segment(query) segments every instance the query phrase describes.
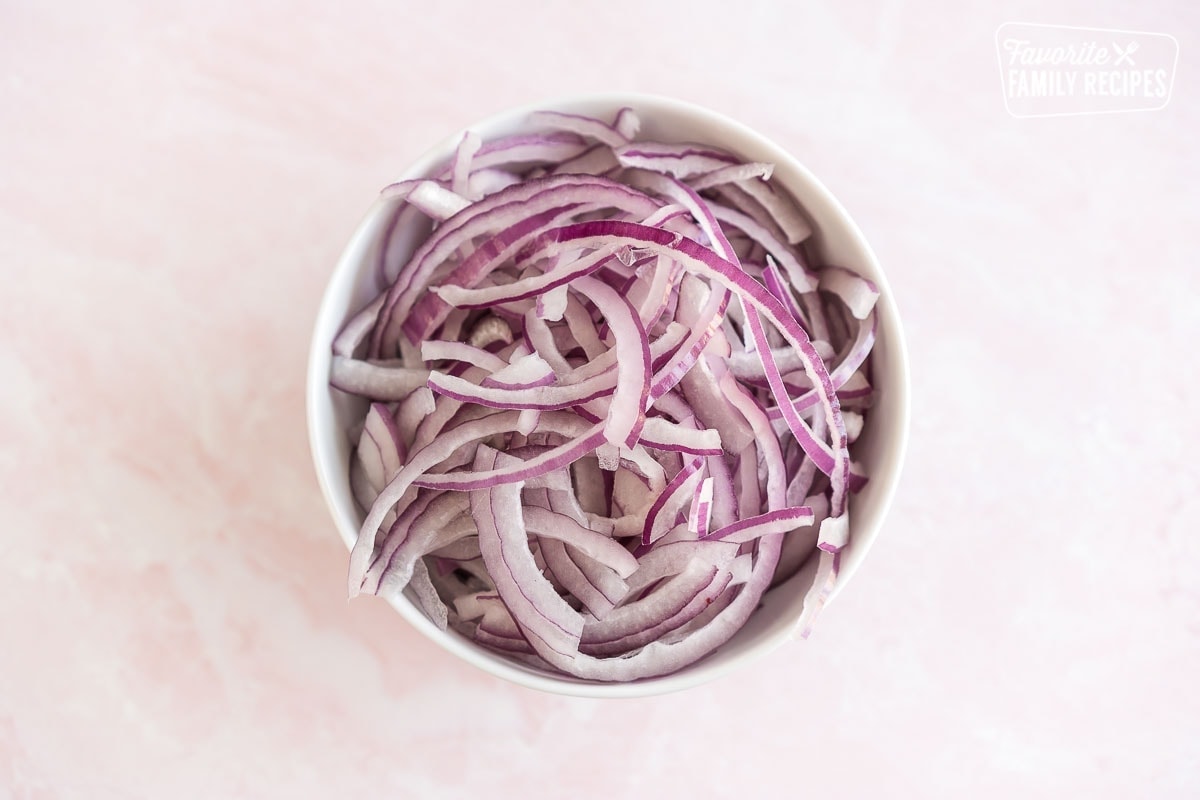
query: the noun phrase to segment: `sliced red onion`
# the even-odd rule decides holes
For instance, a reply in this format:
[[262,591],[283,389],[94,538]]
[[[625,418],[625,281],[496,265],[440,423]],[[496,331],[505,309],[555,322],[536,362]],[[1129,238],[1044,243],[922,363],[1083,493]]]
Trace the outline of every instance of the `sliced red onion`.
[[560,228],[557,233],[559,242],[570,242],[578,246],[606,246],[622,243],[662,255],[668,254],[684,263],[685,267],[739,293],[741,303],[750,305],[779,330],[794,348],[802,354],[806,374],[822,391],[818,394],[835,437],[829,470],[833,478],[834,508],[839,516],[844,510],[845,500],[844,487],[848,477],[849,461],[846,450],[844,424],[841,419],[840,405],[826,367],[813,348],[807,335],[774,297],[761,284],[754,281],[735,265],[718,256],[692,240],[634,223],[608,220],[573,224]]
[[[732,542],[742,544],[762,536],[788,533],[799,527],[813,524],[813,512],[811,508],[801,506],[776,510],[752,517],[743,519],[712,532],[707,540]],[[837,520],[846,520],[844,515]]]
[[[848,444],[853,444],[861,434],[863,426],[865,421],[863,415],[854,411],[847,410],[843,404],[843,417],[846,427]],[[853,470],[853,461],[852,463],[852,472]]]
[[551,174],[578,174],[604,176],[619,168],[619,164],[610,146],[596,145],[585,150],[578,155],[557,165],[551,170]]
[[707,362],[701,362],[693,366],[685,375],[680,385],[683,397],[690,404],[701,423],[718,432],[725,452],[731,455],[742,452],[753,443],[754,434],[745,420],[718,389],[716,376],[712,373]]
[[568,553],[568,547],[563,542],[548,537],[539,539],[539,546],[545,560],[547,569],[565,590],[578,599],[586,610],[597,617],[604,617],[614,608],[614,604],[587,577]]
[[[718,382],[720,391],[744,417],[754,432],[758,458],[751,462],[756,466],[759,459],[765,466],[766,477],[762,482],[768,510],[773,511],[784,507],[786,494],[786,479],[780,443],[771,430],[769,421],[753,397],[735,382],[729,372],[724,372]],[[759,506],[740,505],[740,516],[744,518]],[[745,458],[749,461],[750,453],[744,453]]]
[[757,351],[760,355],[769,386],[779,406],[784,420],[800,445],[821,471],[834,476],[835,481],[849,479],[838,471],[837,457],[825,443],[819,439],[795,408],[774,359],[773,352],[766,339],[761,318],[757,309],[748,309],[746,314],[748,325],[754,339]]
[[811,235],[812,229],[795,204],[789,200],[781,197],[765,182],[754,179],[739,181],[738,187],[762,206],[771,220],[775,222],[783,232],[788,243],[793,245],[802,242]]
[[473,169],[468,179],[467,190],[464,196],[474,201],[516,184],[522,182],[521,176],[507,170],[495,168],[479,168]]
[[493,408],[528,409],[561,409],[581,405],[596,398],[611,395],[614,381],[608,376],[599,376],[589,382],[564,386],[549,385],[554,379],[551,371],[543,380],[517,388],[476,385],[466,380],[449,375],[434,373],[429,377],[429,387],[435,392],[463,402],[468,402]]
[[[877,322],[877,318],[872,310],[859,325],[855,340],[840,363],[829,373],[830,383],[835,389],[839,398],[852,397],[870,396],[870,386],[860,374],[854,386],[846,386],[867,358],[874,344]],[[796,412],[802,412],[820,403],[820,393],[811,389],[804,394],[792,400],[792,405]],[[783,419],[782,408],[772,408],[768,410],[772,419]]]
[[440,630],[446,630],[448,621],[448,609],[431,580],[427,567],[423,561],[418,561],[414,566],[414,572],[409,585],[413,591],[414,597],[418,605]]
[[[455,561],[469,561],[481,558],[477,535],[467,535],[450,541],[449,543],[431,550],[430,555],[440,559]],[[475,531],[473,519],[466,518],[461,527],[449,529],[451,534],[457,535],[469,526],[470,531]]]
[[764,248],[769,256],[776,259],[787,275],[794,290],[802,293],[811,291],[817,288],[817,279],[809,273],[795,253],[788,247],[780,243],[771,233],[749,217],[723,206],[717,205],[709,207],[715,219],[732,225],[743,231]]
[[485,377],[480,385],[487,387],[510,390],[523,390],[552,385],[555,381],[555,374],[550,365],[536,353],[528,353],[520,354],[514,353],[511,362],[499,370]]
[[617,573],[621,578],[626,578],[638,568],[637,560],[628,551],[609,536],[589,528],[565,514],[536,506],[526,508],[524,516],[527,528],[541,537],[547,537],[561,541]]
[[415,389],[425,385],[429,378],[429,371],[395,366],[388,362],[376,363],[334,355],[330,380],[331,385],[348,393],[384,401],[402,400]]
[[857,319],[864,319],[873,308],[879,296],[879,290],[873,282],[849,270],[838,267],[826,267],[821,274],[819,284],[821,290],[831,292],[838,295]]
[[[476,322],[467,337],[467,343],[474,347],[481,348],[487,348],[496,344],[508,345],[514,341],[511,327],[502,319],[495,316],[486,316]],[[447,323],[453,315],[453,311],[447,318]]]
[[[692,593],[681,607],[669,614],[660,613],[652,617],[645,615],[637,621],[638,629],[624,636],[610,639],[604,642],[581,642],[580,652],[591,656],[620,657],[625,653],[633,651],[651,642],[665,639],[676,630],[701,616],[715,601],[720,599],[733,584],[733,575],[726,570],[714,570],[711,580]],[[664,587],[661,591],[665,595],[668,590]],[[674,609],[667,605],[668,612]]]
[[[618,362],[618,351],[614,348],[603,352],[574,368],[569,368],[562,372],[557,371],[562,384],[579,384],[604,373],[614,371]],[[683,325],[673,322],[668,325],[661,335],[649,341],[649,348],[652,364],[658,364],[673,356],[677,352],[689,332]],[[614,387],[617,373],[610,374],[610,389]],[[556,345],[555,352],[559,352]]]
[[640,129],[641,124],[640,119],[634,109],[630,107],[624,107],[618,111],[613,126],[627,141],[635,138]]
[[482,308],[506,302],[536,297],[561,286],[565,286],[574,280],[594,272],[613,256],[615,249],[596,251],[576,260],[568,262],[562,266],[506,285],[477,288],[467,288],[451,284],[435,288],[434,293],[451,306],[462,308]]
[[[779,562],[772,585],[777,585],[789,579],[799,571],[804,564],[813,554],[816,548],[820,525],[828,515],[829,508],[828,499],[825,494],[817,494],[795,501],[809,508],[813,511],[813,524],[799,528],[785,536],[781,550]],[[790,505],[793,501],[790,493],[788,499]]]
[[[602,619],[610,609],[628,595],[629,585],[613,570],[567,545],[564,550],[586,583],[576,595],[592,614]],[[577,523],[586,523],[595,530],[611,535],[613,531],[611,520],[588,514],[580,507],[573,494],[566,492],[548,491],[547,497],[551,509],[557,513],[570,515]],[[584,599],[585,593],[589,599]]]
[[737,457],[737,466],[735,472],[735,490],[737,491],[739,507],[743,509],[755,509],[763,507],[763,496],[758,459],[748,452]]
[[600,338],[594,321],[575,294],[571,292],[568,296],[567,306],[564,311],[564,318],[569,334],[582,349],[589,360],[603,359],[610,349]]
[[639,548],[639,569],[628,581],[630,597],[665,578],[680,574],[696,561],[709,566],[725,566],[737,555],[738,545],[734,543],[711,540],[698,541],[688,536],[686,525],[679,525],[654,546]]
[[469,131],[464,134],[456,151],[452,169],[451,190],[460,197],[466,197],[469,193],[469,180],[474,158],[482,146],[482,140],[476,133]]
[[587,295],[608,320],[614,332],[616,340],[614,351],[617,355],[617,382],[604,430],[606,439],[610,444],[632,447],[636,444],[644,424],[652,374],[652,359],[646,332],[636,312],[628,302],[605,283],[591,276],[583,276],[576,280],[574,286]]
[[836,517],[829,517],[821,522],[818,545],[821,550],[834,553],[838,552],[849,542],[849,528],[847,516],[843,515]]
[[[372,480],[372,484],[379,492],[400,469],[407,458],[406,444],[396,424],[391,411],[387,406],[379,403],[372,403],[365,419],[363,433],[378,454],[382,471],[378,476],[379,481]],[[364,442],[360,440],[360,452],[364,451]]]
[[538,318],[552,322],[558,321],[563,318],[568,301],[568,285],[562,284],[549,289],[537,297],[535,311]]
[[[532,216],[553,218],[555,210],[579,205],[572,198],[586,197],[593,202],[600,197],[591,192],[606,192],[609,197],[623,196],[632,202],[637,200],[634,192],[604,178],[575,175],[562,175],[524,182],[489,195],[449,220],[421,245],[401,271],[388,291],[372,336],[371,353],[376,356],[382,351],[383,340],[397,341],[399,328],[439,266],[475,237],[523,222]],[[644,205],[645,213],[652,213],[656,205]]]
[[422,359],[426,361],[451,360],[468,363],[493,373],[504,369],[509,366],[504,360],[482,348],[472,346],[464,342],[432,340],[427,340],[421,343],[421,351]]
[[733,485],[733,480],[730,465],[727,459],[723,457],[711,457],[706,460],[706,467],[714,479],[713,488],[714,496],[713,500],[711,525],[722,526],[730,524],[741,515]]
[[448,458],[461,446],[512,430],[517,420],[517,412],[502,412],[466,423],[450,431],[413,453],[402,469],[387,485],[379,495],[366,518],[351,554],[351,566],[349,578],[349,590],[352,597],[357,594],[373,551],[377,534],[384,517],[407,497],[415,496],[413,483],[430,469]]
[[621,166],[659,172],[683,179],[712,172],[738,162],[737,158],[728,153],[716,149],[684,144],[675,144],[636,142],[614,149]]
[[484,169],[516,164],[522,164],[538,162],[557,163],[573,157],[586,149],[587,145],[577,136],[568,132],[541,134],[520,134],[485,143],[479,150],[474,160],[472,169]]
[[585,455],[594,451],[605,442],[604,424],[596,424],[582,434],[546,451],[537,457],[526,460],[518,459],[501,467],[481,471],[457,472],[435,475],[427,474],[412,481],[415,485],[427,488],[461,491],[471,491],[515,483],[522,483],[556,470],[563,469]]
[[[397,464],[402,460],[397,447],[385,436],[378,436],[378,425],[371,425],[372,421],[378,418],[380,409],[387,415],[387,408],[375,402],[370,408],[356,450],[356,463],[360,470],[360,486],[354,491],[361,504],[369,508],[373,500],[388,482],[393,474],[385,460]],[[392,451],[385,456],[384,447]]]
[[492,619],[494,628],[511,633],[513,637],[519,636],[519,631],[507,608],[495,592],[488,591],[462,594],[453,600],[453,605],[460,618],[467,621],[486,617]]
[[604,681],[627,681],[672,673],[694,662],[723,644],[738,631],[756,607],[768,585],[778,559],[779,537],[765,537],[760,544],[760,550],[749,580],[735,598],[718,614],[681,641],[656,640],[623,657],[596,658],[580,653],[573,656],[564,656],[547,648],[538,648],[539,654],[554,667],[581,678]]
[[[569,657],[572,652],[577,652],[584,625],[582,617],[556,593],[540,572],[529,550],[523,516],[519,482],[471,492],[471,511],[479,531],[480,546],[484,561],[496,584],[497,591],[526,636],[532,639],[535,649]],[[475,468],[480,471],[494,469],[505,460],[504,455],[482,444],[477,451]]]
[[490,647],[508,652],[533,653],[532,649],[524,638],[500,596],[493,591],[460,594],[456,596],[453,602],[456,612],[463,621],[478,620],[473,638],[477,641]]
[[[470,201],[458,190],[450,190],[445,188],[433,181],[420,181],[409,193],[407,197],[408,202],[432,218],[439,221],[449,219],[470,205]],[[461,189],[465,190],[465,183]]]
[[383,304],[384,296],[380,295],[350,319],[333,342],[332,349],[334,355],[349,358],[353,358],[360,345],[370,333],[375,324],[379,311]]
[[[538,240],[539,231],[569,217],[614,208],[642,216],[652,213],[658,206],[644,195],[634,193],[619,184],[571,190],[570,186],[552,188],[532,199],[544,208],[542,212],[516,221],[486,238],[482,245],[455,267],[445,279],[446,284],[470,287],[476,286],[508,258],[524,256],[530,244]],[[427,293],[418,300],[414,299],[402,326],[411,342],[418,341],[430,335],[446,318],[451,307],[435,294]],[[504,225],[508,220],[507,209],[503,207],[463,227],[474,235],[486,234],[481,225]],[[393,315],[406,308],[401,297],[399,306],[389,308]],[[386,303],[380,317],[390,310]],[[460,232],[451,242],[465,235]]]
[[696,490],[689,513],[688,531],[696,539],[702,539],[709,535],[712,515],[713,495],[713,477],[705,477]]
[[589,117],[550,111],[538,111],[531,116],[534,122],[546,124],[554,128],[575,133],[581,136],[595,140],[612,147],[618,147],[628,143],[628,137],[615,127]]
[[817,617],[823,609],[834,588],[840,566],[841,552],[821,551],[816,574],[812,585],[805,599],[802,615],[796,627],[802,637],[807,638],[811,633]]
[[[820,559],[798,628],[806,634],[836,583],[841,553],[851,540],[846,496],[867,480],[847,449],[860,435],[873,397],[868,359],[875,338],[877,286],[848,269],[814,266],[800,244],[812,233],[804,212],[770,183],[771,167],[702,145],[634,141],[638,117],[626,108],[609,121],[547,111],[530,119],[548,131],[483,142],[468,133],[440,174],[385,188],[399,203],[379,261],[388,288],[350,319],[335,341],[331,384],[371,400],[350,469],[351,489],[368,513],[351,554],[350,592],[406,593],[431,619],[525,664],[593,680],[630,680],[673,672],[712,652],[740,629],[773,581],[785,580],[809,558]],[[433,230],[405,263],[390,243],[415,214],[424,214]]]
[[697,457],[675,475],[647,512],[642,535],[642,545],[650,545],[673,527],[675,518],[690,502],[693,494],[705,476],[705,459]]
[[376,560],[367,571],[362,587],[364,591],[375,591],[387,584],[399,589],[404,587],[411,578],[415,563],[426,555],[476,531],[472,525],[455,524],[468,512],[466,497],[460,493],[445,492],[427,495],[429,502],[415,503],[408,508],[416,507],[419,512],[413,515],[402,513],[386,535]]
[[641,436],[641,442],[648,447],[665,452],[676,452],[707,456],[721,455],[723,451],[719,432],[713,429],[699,429],[669,422],[660,417],[647,417]]
[[765,181],[770,179],[774,169],[774,164],[756,162],[729,165],[709,172],[689,182],[692,189],[697,192],[727,183],[747,181],[758,178]]
[[731,578],[728,572],[699,560],[692,560],[684,570],[647,596],[616,608],[602,620],[585,620],[581,641],[581,652],[591,655],[616,655],[634,649],[655,640],[667,631],[684,624],[703,610],[707,593],[714,597],[724,590]]

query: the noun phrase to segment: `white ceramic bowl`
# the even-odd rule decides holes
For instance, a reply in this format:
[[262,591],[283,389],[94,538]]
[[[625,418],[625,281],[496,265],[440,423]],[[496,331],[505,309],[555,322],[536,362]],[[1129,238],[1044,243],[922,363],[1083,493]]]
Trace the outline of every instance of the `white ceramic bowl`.
[[[621,94],[553,101],[507,111],[469,127],[486,139],[527,130],[529,112],[542,108],[610,118],[623,106],[635,107],[642,121],[640,139],[711,144],[738,154],[747,160],[775,163],[772,184],[786,189],[801,203],[813,225],[816,263],[845,265],[872,279],[880,287],[878,336],[873,353],[873,376],[878,395],[853,453],[871,476],[868,485],[851,500],[851,542],[843,555],[838,592],[855,573],[880,532],[899,479],[909,428],[909,392],[907,358],[897,309],[884,274],[863,235],[842,206],[808,170],[782,148],[738,122],[692,104],[661,97]],[[361,521],[349,488],[348,469],[351,447],[346,433],[356,415],[360,419],[365,405],[329,388],[330,344],[347,319],[375,295],[373,272],[380,241],[397,201],[376,200],[350,241],[332,275],[317,317],[308,368],[307,403],[310,444],[319,481],[339,532],[348,549],[354,543]],[[814,558],[805,570],[769,592],[742,630],[715,653],[675,674],[629,683],[596,683],[542,672],[506,659],[451,631],[439,631],[417,608],[401,596],[391,604],[411,625],[458,657],[493,674],[525,686],[561,694],[596,697],[636,697],[672,692],[707,682],[773,650],[791,638],[816,566]],[[449,161],[463,132],[458,131],[421,157],[402,175],[380,176],[380,182],[431,175]],[[412,231],[407,247],[415,248],[425,231]],[[797,644],[788,655],[803,658],[803,648]]]

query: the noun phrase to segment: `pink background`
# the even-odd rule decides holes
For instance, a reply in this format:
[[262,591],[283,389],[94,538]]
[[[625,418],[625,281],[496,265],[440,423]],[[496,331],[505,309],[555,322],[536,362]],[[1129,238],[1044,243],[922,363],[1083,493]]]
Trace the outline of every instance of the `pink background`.
[[[1200,333],[1197,251],[1200,14],[1193,3],[1074,2],[928,5],[759,3],[452,4],[219,2],[171,13],[151,5],[0,2],[0,798],[635,797],[1194,797],[1200,794],[1200,566],[1196,340]],[[888,271],[907,326],[913,369],[914,431],[900,495],[876,549],[810,641],[792,644],[734,677],[678,695],[629,702],[562,699],[511,686],[455,661],[413,631],[381,601],[344,601],[345,552],[322,503],[308,457],[302,391],[310,325],[332,264],[376,191],[431,144],[479,117],[542,98],[615,88],[675,95],[735,116],[794,150],[854,213]],[[1009,19],[1169,32],[1181,45],[1173,99],[1162,112],[1019,121],[1003,110],[993,32]]]

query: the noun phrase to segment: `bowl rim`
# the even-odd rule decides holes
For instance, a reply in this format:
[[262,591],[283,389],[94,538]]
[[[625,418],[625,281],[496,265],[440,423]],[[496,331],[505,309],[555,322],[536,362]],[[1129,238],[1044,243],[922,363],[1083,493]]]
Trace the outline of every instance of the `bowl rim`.
[[[896,406],[883,470],[871,480],[880,484],[872,533],[842,566],[831,602],[855,573],[877,538],[896,494],[906,454],[910,427],[910,380],[907,349],[894,294],[874,252],[860,228],[833,193],[787,149],[744,124],[721,113],[685,100],[644,93],[613,92],[562,96],[501,110],[453,132],[410,163],[396,180],[426,176],[452,155],[464,132],[515,124],[535,111],[549,109],[580,113],[580,106],[635,107],[643,119],[663,113],[694,118],[707,128],[720,129],[724,138],[740,138],[776,156],[776,164],[785,163],[837,218],[871,267],[872,278],[880,288],[880,333],[890,341],[891,402]],[[787,634],[764,635],[736,657],[711,664],[708,656],[676,673],[624,683],[597,682],[533,671],[489,651],[452,632],[439,630],[416,606],[397,594],[386,600],[418,631],[460,659],[493,675],[528,688],[574,697],[645,697],[678,691],[710,682],[765,656],[793,637]],[[322,409],[329,404],[330,343],[347,317],[338,310],[356,286],[352,278],[370,247],[374,227],[392,204],[377,197],[343,249],[325,287],[314,325],[306,372],[306,418],[312,461],[326,505],[346,546],[351,548],[359,527],[340,512],[340,492],[335,488],[336,464],[325,446]]]

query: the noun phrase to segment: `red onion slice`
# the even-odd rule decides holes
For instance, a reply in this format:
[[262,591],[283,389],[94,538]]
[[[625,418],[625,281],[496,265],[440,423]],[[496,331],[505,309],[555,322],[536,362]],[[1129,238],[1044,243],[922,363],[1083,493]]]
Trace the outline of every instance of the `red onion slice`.
[[375,363],[336,355],[333,360],[330,382],[333,386],[349,393],[378,400],[390,401],[403,399],[415,389],[425,385],[429,378],[429,371],[396,366],[391,362]]
[[[556,593],[538,568],[529,549],[523,517],[519,482],[470,492],[471,512],[478,528],[483,560],[496,584],[497,591],[525,635],[533,640],[534,648],[565,657],[577,651],[584,620]],[[480,471],[494,469],[506,460],[503,455],[482,444],[478,449],[474,467]]]
[[[799,527],[813,524],[814,517],[812,509],[804,506],[799,506],[772,511],[753,517],[743,519],[712,532],[706,540],[745,543],[762,536],[788,533]],[[845,520],[844,516],[836,519]]]
[[[850,270],[813,264],[802,243],[812,234],[805,213],[770,183],[772,168],[704,145],[636,141],[637,115],[625,108],[611,122],[551,111],[530,120],[545,131],[484,142],[465,134],[446,168],[430,179],[399,182],[383,190],[399,204],[379,261],[386,288],[351,319],[335,340],[331,385],[370,400],[348,477],[367,514],[351,554],[349,592],[406,593],[432,620],[524,663],[590,680],[631,680],[674,672],[714,651],[743,625],[773,581],[784,580],[811,557],[819,561],[798,627],[806,635],[837,581],[841,553],[850,541],[848,498],[867,478],[849,456],[872,401],[870,354],[876,336],[878,287]],[[403,264],[390,243],[415,215],[425,215],[433,230]]]
[[530,116],[533,121],[546,124],[564,131],[569,131],[600,142],[611,147],[618,147],[628,143],[628,137],[615,127],[589,117],[550,111],[539,111]]

